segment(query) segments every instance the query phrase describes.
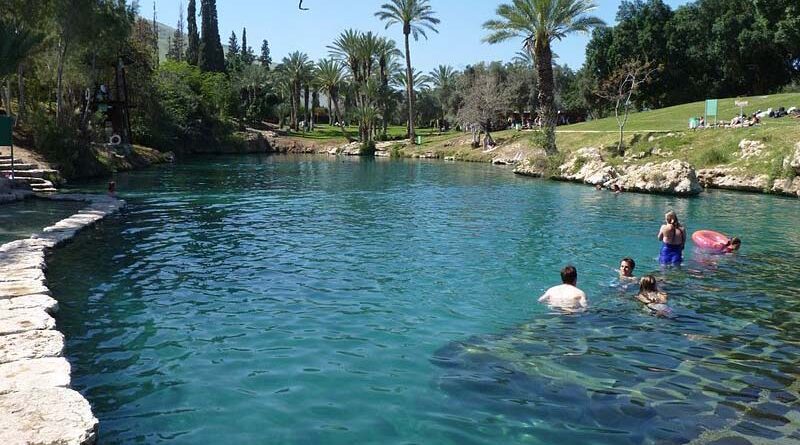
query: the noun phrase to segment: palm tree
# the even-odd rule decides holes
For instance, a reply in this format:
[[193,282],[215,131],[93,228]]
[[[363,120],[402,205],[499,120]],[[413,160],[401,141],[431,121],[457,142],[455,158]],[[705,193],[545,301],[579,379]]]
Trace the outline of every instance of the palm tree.
[[389,118],[389,110],[392,99],[392,91],[389,86],[390,80],[390,70],[394,62],[395,58],[402,54],[396,47],[395,43],[392,39],[381,38],[377,48],[378,64],[380,80],[380,85],[378,95],[378,100],[381,111],[382,119],[382,135],[386,138]]
[[291,109],[291,128],[296,131],[298,127],[299,100],[302,86],[305,78],[309,63],[308,55],[299,51],[296,51],[283,58],[281,66],[279,68],[283,73],[290,86],[291,93],[290,97]]
[[318,87],[325,92],[328,98],[329,120],[329,125],[333,125],[333,120],[334,110],[344,137],[349,138],[344,126],[344,119],[339,110],[338,100],[339,90],[344,82],[344,69],[340,62],[332,59],[322,59],[317,63],[315,73],[315,82]]
[[492,32],[483,40],[489,43],[497,43],[517,37],[523,38],[523,48],[531,54],[536,64],[539,86],[538,97],[540,106],[539,111],[545,131],[546,139],[545,150],[549,155],[557,152],[555,140],[556,115],[554,107],[554,86],[552,62],[553,56],[551,44],[554,40],[559,40],[574,32],[589,32],[592,28],[605,25],[598,17],[584,15],[597,7],[592,0],[513,0],[512,4],[503,4],[497,7],[496,14],[501,18],[484,22],[484,28]]
[[[442,111],[441,112],[441,119],[445,121],[447,112],[447,107],[449,99],[452,94],[455,87],[456,76],[456,72],[450,65],[439,65],[438,67],[430,72],[428,77],[436,90],[436,96]],[[437,129],[441,127],[441,122],[437,122]]]
[[413,140],[415,136],[414,127],[414,96],[412,87],[413,83],[412,77],[413,73],[410,54],[409,35],[413,35],[415,42],[421,36],[427,39],[425,29],[438,32],[434,26],[440,23],[439,19],[435,17],[428,0],[391,0],[391,3],[386,3],[381,6],[381,10],[374,14],[381,20],[386,21],[386,29],[395,24],[402,24],[405,44],[407,98],[408,108],[408,137]]
[[[0,88],[5,83],[5,89],[4,100],[7,113],[12,115],[10,87],[7,82],[12,75],[19,72],[19,67],[28,57],[32,53],[34,48],[43,40],[43,36],[26,29],[21,28],[8,23],[0,22]],[[21,113],[24,106],[24,98],[21,93],[18,105]]]

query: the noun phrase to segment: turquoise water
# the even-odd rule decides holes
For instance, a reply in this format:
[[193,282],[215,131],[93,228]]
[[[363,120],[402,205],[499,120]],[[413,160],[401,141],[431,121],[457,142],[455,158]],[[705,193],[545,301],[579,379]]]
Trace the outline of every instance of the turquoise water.
[[46,227],[72,215],[88,204],[82,202],[54,201],[40,199],[29,199],[21,201],[0,205],[0,244],[2,244],[19,239],[27,238]]
[[[238,444],[253,443],[310,444],[493,444],[504,443],[553,444],[762,443],[800,443],[799,385],[800,321],[800,200],[717,192],[693,199],[599,192],[589,187],[516,177],[507,170],[483,164],[282,157],[219,157],[123,175],[115,179],[128,208],[57,252],[49,265],[48,282],[62,304],[57,324],[67,336],[75,387],[89,398],[100,421],[100,443]],[[743,237],[742,252],[728,257],[701,256],[689,249],[684,267],[663,270],[657,265],[657,232],[666,209],[675,209],[690,229],[713,228]],[[669,295],[675,319],[649,317],[614,278],[619,259],[627,254],[637,259],[636,273],[656,273]],[[592,308],[584,315],[552,314],[535,300],[546,288],[559,282],[558,270],[567,263],[575,264]]]

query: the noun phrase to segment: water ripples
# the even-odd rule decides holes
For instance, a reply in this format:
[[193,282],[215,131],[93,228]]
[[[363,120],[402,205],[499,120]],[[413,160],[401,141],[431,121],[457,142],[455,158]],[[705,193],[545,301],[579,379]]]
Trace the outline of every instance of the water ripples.
[[[60,328],[66,332],[77,387],[88,395],[100,420],[103,443],[416,443],[551,443],[569,437],[576,443],[708,443],[723,438],[798,441],[798,331],[800,319],[800,238],[796,237],[797,200],[721,193],[693,200],[657,196],[599,193],[589,188],[516,178],[490,166],[417,162],[328,161],[320,158],[218,158],[122,176],[116,181],[131,205],[122,213],[57,253],[48,272],[49,283],[61,300]],[[660,269],[656,262],[655,232],[667,208],[675,208],[693,230],[704,226],[742,235],[743,252],[729,258],[689,254],[682,269]],[[635,256],[639,273],[656,273],[669,293],[675,319],[648,316],[613,279],[618,257]],[[577,316],[552,315],[534,302],[543,289],[558,281],[558,270],[569,261],[579,266],[579,285],[589,292],[592,310]]]

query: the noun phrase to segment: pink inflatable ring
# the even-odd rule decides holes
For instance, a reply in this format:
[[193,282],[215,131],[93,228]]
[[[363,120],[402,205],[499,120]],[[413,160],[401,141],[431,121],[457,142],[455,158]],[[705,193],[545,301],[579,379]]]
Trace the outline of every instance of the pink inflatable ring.
[[692,234],[691,238],[697,248],[708,252],[723,253],[731,252],[737,249],[739,245],[734,245],[731,243],[732,239],[721,233],[710,230],[698,230]]

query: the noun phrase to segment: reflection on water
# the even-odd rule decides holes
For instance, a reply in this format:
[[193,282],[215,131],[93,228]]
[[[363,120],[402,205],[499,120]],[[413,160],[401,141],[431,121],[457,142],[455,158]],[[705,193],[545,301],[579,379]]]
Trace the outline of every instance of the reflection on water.
[[0,244],[29,237],[42,229],[74,214],[86,205],[85,203],[64,201],[52,201],[44,199],[30,199],[22,201],[0,205]]
[[[63,308],[57,323],[67,336],[76,387],[87,395],[101,421],[100,443],[342,443],[545,444],[766,443],[800,443],[799,392],[800,238],[796,232],[798,200],[714,192],[698,199],[598,192],[591,188],[513,177],[509,172],[486,165],[289,157],[218,158],[119,176],[116,183],[129,208],[56,253],[47,277]],[[658,264],[656,234],[665,209],[675,208],[690,229],[712,228],[743,237],[743,250],[732,256],[701,256],[689,250],[683,267],[662,269]],[[655,273],[675,313],[670,319],[652,317],[632,298],[637,286],[618,286],[615,269],[624,255],[637,259],[637,274]],[[589,294],[590,311],[575,315],[554,315],[534,301],[546,288],[558,282],[558,271],[567,261],[579,267],[579,286]]]

